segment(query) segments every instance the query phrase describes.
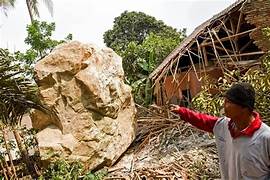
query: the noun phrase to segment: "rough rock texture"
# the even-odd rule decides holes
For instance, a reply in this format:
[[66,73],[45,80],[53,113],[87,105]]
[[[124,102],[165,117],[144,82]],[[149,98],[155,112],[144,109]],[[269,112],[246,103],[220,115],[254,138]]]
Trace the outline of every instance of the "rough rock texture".
[[32,112],[31,117],[33,127],[40,130],[37,135],[41,151],[42,158],[47,159],[51,152],[56,153],[71,160],[78,159],[85,163],[91,169],[104,165],[110,165],[115,162],[134,140],[136,123],[135,117],[136,111],[132,97],[130,87],[124,84],[124,75],[121,58],[109,48],[100,49],[92,45],[82,44],[73,40],[73,42],[63,44],[55,48],[52,53],[37,63],[35,67],[36,81],[39,87],[41,100],[49,107],[56,112],[54,115],[49,115],[39,111]]

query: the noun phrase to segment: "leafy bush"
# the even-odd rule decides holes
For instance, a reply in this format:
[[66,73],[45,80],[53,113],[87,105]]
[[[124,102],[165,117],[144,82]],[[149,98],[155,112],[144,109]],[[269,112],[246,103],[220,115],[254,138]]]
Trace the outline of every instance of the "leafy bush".
[[[220,79],[218,84],[212,85],[207,83],[203,86],[203,90],[197,96],[193,98],[192,102],[193,106],[196,110],[205,112],[213,115],[220,116],[221,114],[221,110],[223,106],[223,100],[222,93],[226,92],[226,91],[233,83],[240,82],[247,82],[251,84],[254,88],[256,92],[256,97],[255,108],[261,115],[264,121],[270,123],[270,111],[268,110],[270,105],[270,55],[267,55],[262,62],[262,68],[257,70],[251,70],[243,75],[240,74],[239,71],[233,71],[230,73],[225,74],[224,78]],[[218,89],[220,92],[214,95],[210,93],[210,89]]]
[[57,160],[49,165],[49,166],[45,171],[43,175],[39,177],[39,180],[45,180],[49,179],[56,180],[74,180],[78,179],[79,176],[81,176],[83,168],[82,164],[78,162],[76,162],[68,163],[67,161],[63,160],[59,159],[61,160]]
[[103,170],[103,169],[94,173],[91,172],[91,171],[85,174],[84,173],[83,165],[79,162],[68,162],[62,159],[55,160],[57,161],[51,163],[45,171],[43,175],[39,177],[39,180],[75,180],[79,179],[86,180],[101,180],[109,173],[105,170]]

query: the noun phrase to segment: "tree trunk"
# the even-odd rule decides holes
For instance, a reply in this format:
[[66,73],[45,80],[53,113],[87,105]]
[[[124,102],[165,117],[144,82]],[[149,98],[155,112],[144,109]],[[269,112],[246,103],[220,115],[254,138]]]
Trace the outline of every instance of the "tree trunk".
[[16,171],[14,166],[13,161],[10,150],[9,146],[7,140],[8,142],[7,133],[6,129],[2,129],[4,144],[5,142],[6,151],[8,155],[11,167],[14,173],[15,177],[16,180],[17,178]]
[[30,18],[32,25],[34,20],[33,15],[31,10],[30,1],[31,0],[26,0],[26,4],[27,4],[28,11]]
[[25,147],[24,143],[22,142],[21,137],[19,133],[16,129],[13,129],[13,133],[14,135],[19,149],[22,157],[22,159],[26,165],[28,172],[31,173],[32,176],[34,172],[35,173],[34,167],[33,166],[31,162],[29,157],[28,152]]

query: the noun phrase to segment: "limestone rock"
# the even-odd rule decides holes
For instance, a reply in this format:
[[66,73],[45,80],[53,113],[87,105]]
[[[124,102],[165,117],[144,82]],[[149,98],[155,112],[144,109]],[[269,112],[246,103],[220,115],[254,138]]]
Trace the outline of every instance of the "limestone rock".
[[46,114],[36,110],[31,113],[32,124],[34,128],[39,130],[37,136],[41,151],[41,154],[44,158],[51,151],[62,154],[61,156],[71,160],[78,159],[84,162],[91,169],[98,167],[100,165],[111,165],[115,162],[134,140],[135,136],[136,121],[135,117],[136,111],[131,93],[131,89],[128,85],[124,84],[124,75],[121,58],[109,48],[100,49],[92,45],[74,41],[57,46],[48,56],[36,63],[35,70],[35,76],[40,92],[40,97],[44,104],[54,110],[55,114]]

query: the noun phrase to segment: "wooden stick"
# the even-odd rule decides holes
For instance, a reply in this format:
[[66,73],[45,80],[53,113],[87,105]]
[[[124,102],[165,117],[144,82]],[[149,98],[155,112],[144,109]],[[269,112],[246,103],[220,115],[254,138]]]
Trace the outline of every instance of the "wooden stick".
[[222,42],[221,42],[219,37],[218,36],[216,32],[213,32],[213,33],[216,37],[219,42],[224,49],[226,53],[230,58],[232,62],[235,66],[237,68],[238,68],[239,71],[238,65],[237,67],[237,65],[234,61],[233,59],[226,49]]
[[[226,52],[224,48],[222,47],[220,47],[216,45],[216,49],[222,50]],[[228,52],[233,53],[233,51],[228,49],[226,49]],[[211,44],[210,44],[211,46],[213,45]]]
[[[173,81],[176,81],[175,74],[172,69],[174,63],[171,63],[170,66],[170,71],[172,75],[173,79]],[[177,69],[177,68],[178,67],[174,68]]]
[[[177,91],[179,87],[184,80],[187,75],[188,75],[192,68],[189,68],[188,72],[187,70],[184,76],[178,84],[176,88],[174,90],[172,94],[172,95],[169,99],[173,98],[172,97],[176,92],[176,89]],[[168,104],[169,101],[168,100],[164,103],[167,104]]]
[[[261,51],[256,52],[247,53],[237,54],[233,56],[243,56],[257,55],[265,54],[265,52]],[[234,55],[223,55],[225,56],[220,56],[221,58],[228,57]]]
[[227,30],[229,32],[231,32],[229,33],[233,35],[235,33],[231,30],[229,29],[225,29],[222,25],[222,29],[226,31]]
[[236,31],[231,18],[230,17],[230,21],[231,29],[233,33],[234,35]]
[[177,73],[177,71],[179,63],[180,55],[178,55],[177,59],[177,63],[175,68],[174,75],[178,74]]
[[224,72],[223,66],[219,59],[217,51],[215,47],[215,45],[213,37],[212,37],[210,29],[208,29],[209,34],[211,38],[214,50],[215,55],[218,61],[218,63],[219,63],[223,73],[224,73]]
[[253,41],[254,40],[250,40],[249,42],[242,47],[241,48],[239,51],[240,52],[244,51]]
[[186,50],[188,51],[192,54],[199,58],[200,60],[201,57],[197,54],[190,50]]
[[[240,15],[239,16],[236,30],[235,34],[238,34],[240,30],[241,24],[241,22],[243,15],[242,11],[240,11]],[[238,41],[239,37],[235,37],[234,39],[235,49],[236,47],[236,52],[239,53],[239,48]],[[241,60],[241,56],[240,59],[238,60]]]
[[[234,47],[235,44],[230,37],[230,35],[228,31],[226,31],[227,34],[229,38],[231,46],[233,50],[234,55],[236,55],[236,51]],[[226,25],[222,22],[220,22],[224,24],[222,25],[227,29]],[[237,56],[235,56],[237,61],[238,61],[238,60]]]
[[241,10],[240,13],[240,15],[239,16],[236,30],[235,34],[238,34],[240,30],[242,18],[243,18],[243,14]]
[[205,66],[208,66],[208,61],[207,54],[205,46],[203,46],[202,49],[204,58]]
[[197,79],[199,80],[199,77],[198,77],[196,69],[192,58],[190,54],[190,51],[187,49],[188,54],[193,68]]
[[[205,62],[202,57],[202,53],[203,54],[201,49],[200,46],[200,45],[197,39],[196,38],[197,48],[198,46],[198,51],[200,55],[202,62],[203,69],[204,75],[205,77],[206,75],[206,73]],[[205,48],[205,47],[204,46],[204,48]],[[206,56],[206,58],[207,58],[207,57]]]
[[[240,37],[244,35],[252,32],[258,28],[255,28],[244,32],[243,32],[236,34],[226,37],[220,39],[221,41],[225,41],[230,40],[230,38]],[[209,43],[201,44],[201,46],[206,46],[211,44],[210,41]],[[219,41],[215,40],[214,43],[218,42]]]

